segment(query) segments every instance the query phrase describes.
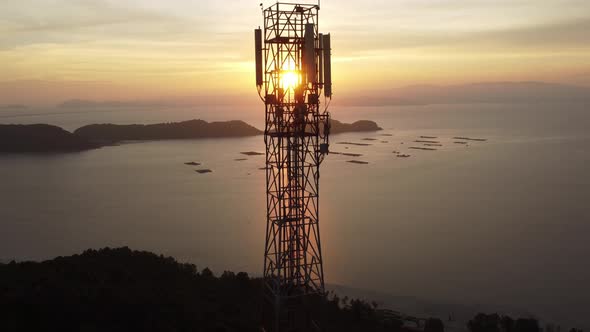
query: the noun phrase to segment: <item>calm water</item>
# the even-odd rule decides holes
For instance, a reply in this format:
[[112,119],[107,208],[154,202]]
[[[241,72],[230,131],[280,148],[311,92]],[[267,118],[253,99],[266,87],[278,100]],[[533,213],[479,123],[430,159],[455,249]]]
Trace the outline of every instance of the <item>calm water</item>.
[[[333,151],[361,153],[369,165],[349,165],[350,156],[330,155],[322,166],[321,196],[321,227],[327,282],[396,295],[406,295],[448,303],[470,303],[525,308],[547,320],[588,325],[590,302],[590,267],[587,262],[590,251],[590,172],[590,113],[584,105],[443,105],[422,107],[371,108],[333,108],[333,116],[339,120],[375,119],[385,130],[379,133],[336,135],[332,141],[357,141],[368,136],[380,139],[367,147],[332,145]],[[252,138],[135,143],[72,154],[38,156],[0,156],[0,259],[43,259],[78,252],[90,247],[125,246],[167,254],[220,272],[225,269],[244,270],[257,275],[262,269],[265,216],[263,157],[248,157],[247,161],[236,162],[240,151],[264,151],[262,137]],[[58,112],[54,110],[0,111],[0,123],[52,123],[71,130],[85,124],[98,122],[143,123],[201,118],[209,120],[243,119],[261,128],[262,117],[258,112],[226,108],[224,109],[119,110],[110,112]],[[438,136],[444,146],[437,151],[416,151],[407,149],[419,135]],[[462,146],[453,143],[453,136],[485,137],[490,141]],[[198,161],[215,172],[203,175],[197,174],[195,168],[182,164],[188,161]],[[411,154],[411,158],[395,158],[393,150]],[[378,136],[388,132],[392,137]]]

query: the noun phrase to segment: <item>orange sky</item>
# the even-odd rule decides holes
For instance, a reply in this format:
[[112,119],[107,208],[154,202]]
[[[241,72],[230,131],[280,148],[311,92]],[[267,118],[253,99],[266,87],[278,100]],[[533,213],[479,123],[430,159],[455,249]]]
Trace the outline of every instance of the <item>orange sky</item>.
[[[262,23],[258,2],[239,0],[76,0],[2,0],[0,5],[0,103],[54,103],[73,98],[98,99],[149,99],[180,96],[221,95],[242,95],[256,98],[253,71],[253,29]],[[373,1],[323,0],[320,15],[321,30],[332,33],[333,43],[335,95],[392,88],[415,84],[451,84],[473,82],[530,80],[590,85],[590,1],[582,0],[383,0]]]

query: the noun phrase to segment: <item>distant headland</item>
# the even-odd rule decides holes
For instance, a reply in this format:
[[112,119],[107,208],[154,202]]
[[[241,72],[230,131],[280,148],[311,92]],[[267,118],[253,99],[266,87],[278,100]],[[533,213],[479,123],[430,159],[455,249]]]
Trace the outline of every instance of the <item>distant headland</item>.
[[331,133],[335,134],[349,132],[367,132],[383,130],[378,125],[376,122],[367,120],[360,120],[350,124],[341,122],[337,120],[331,120]]
[[[219,138],[230,138],[256,136],[264,132],[242,121],[209,122],[202,120],[190,120],[181,122],[143,125],[137,124],[127,125],[105,124],[91,124],[77,129],[72,133],[59,127],[45,124],[29,125],[0,125],[0,153],[37,153],[72,152],[88,150],[127,141],[169,140],[180,139]],[[331,126],[332,133],[377,131],[382,129],[375,122],[366,120],[358,121],[351,124],[344,123],[332,119]]]
[[23,110],[28,108],[27,106],[20,104],[10,104],[8,105],[0,105],[0,110]]
[[59,127],[45,124],[38,124],[34,125],[0,125],[0,153],[33,153],[56,152],[74,152],[92,149],[100,147],[101,145],[69,132]]
[[159,140],[178,139],[211,138],[234,137],[243,137],[261,135],[262,131],[242,121],[210,122],[210,123],[203,120],[191,120],[183,122],[142,125],[135,124],[131,125],[99,124],[94,124],[82,127],[74,131],[74,134],[93,141],[108,141],[112,142],[127,141]]

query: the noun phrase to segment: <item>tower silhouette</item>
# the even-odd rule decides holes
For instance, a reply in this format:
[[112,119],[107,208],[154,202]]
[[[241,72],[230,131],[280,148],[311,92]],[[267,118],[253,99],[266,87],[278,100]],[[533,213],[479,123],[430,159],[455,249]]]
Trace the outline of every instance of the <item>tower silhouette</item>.
[[326,105],[332,96],[330,35],[320,34],[318,29],[319,5],[282,3],[277,3],[263,10],[264,28],[255,30],[256,69],[256,83],[259,94],[265,105],[266,180],[267,210],[264,269],[265,291],[268,299],[274,309],[274,331],[285,330],[292,331],[309,330],[310,318],[303,308],[307,296],[324,293],[324,277],[319,225],[319,194],[320,164],[329,152],[330,117],[326,107],[322,109],[320,103],[322,91]]

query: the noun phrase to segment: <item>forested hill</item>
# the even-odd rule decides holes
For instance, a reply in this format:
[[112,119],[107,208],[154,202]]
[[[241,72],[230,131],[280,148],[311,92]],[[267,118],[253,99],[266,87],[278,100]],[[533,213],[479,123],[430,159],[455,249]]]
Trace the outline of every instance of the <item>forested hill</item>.
[[232,137],[240,137],[260,135],[263,132],[243,121],[207,122],[203,120],[190,120],[186,121],[173,123],[164,123],[145,125],[138,124],[128,125],[104,124],[93,124],[82,127],[74,131],[74,134],[95,141],[114,141],[137,140],[153,140],[178,139]]
[[368,120],[361,120],[351,123],[344,123],[337,120],[332,119],[330,122],[331,126],[331,133],[336,134],[340,133],[353,132],[367,132],[383,130],[378,125],[376,122]]
[[[220,277],[215,277],[209,269],[198,270],[195,265],[178,263],[173,258],[160,256],[147,252],[133,251],[127,248],[116,249],[88,250],[80,255],[61,257],[39,263],[31,262],[0,264],[0,323],[3,331],[136,331],[260,331],[264,321],[262,313],[262,284],[260,279],[252,279],[245,273],[224,272]],[[374,307],[361,301],[352,301],[349,307],[342,308],[337,301],[319,296],[309,303],[314,316],[324,331],[388,331],[376,317]]]
[[[184,139],[244,137],[262,135],[262,131],[242,121],[207,122],[203,120],[190,120],[181,122],[143,125],[139,124],[126,125],[106,124],[95,124],[84,126],[71,133],[59,127],[45,124],[25,125],[0,125],[0,153],[45,153],[82,151],[119,143],[125,141],[134,141]],[[347,132],[376,131],[381,129],[375,122],[366,120],[357,121],[351,124],[343,123],[333,119],[331,132],[335,134]]]
[[35,125],[0,125],[0,153],[19,153],[42,152],[71,152],[91,149],[99,147],[100,145],[89,140],[71,133],[59,127],[43,124],[37,124]]
[[[188,121],[173,123],[164,123],[145,125],[135,124],[131,125],[97,124],[88,125],[75,130],[73,134],[95,141],[108,141],[112,142],[136,140],[151,140],[174,139],[231,137],[240,137],[262,135],[262,131],[250,125],[243,121],[236,120],[223,122],[208,122],[201,120],[192,120]],[[345,123],[335,120],[331,120],[331,132],[335,133],[377,131],[382,129],[374,121],[364,120],[357,121],[353,123]]]
[[[139,331],[262,331],[262,326],[269,326],[272,315],[262,314],[265,307],[262,279],[251,278],[245,272],[235,273],[227,271],[217,278],[209,268],[199,270],[194,264],[180,263],[173,258],[142,251],[133,251],[126,247],[115,249],[87,250],[81,254],[40,262],[0,263],[0,331],[103,331],[116,332]],[[370,304],[364,301],[339,297],[332,293],[310,297],[306,304],[311,316],[323,332],[371,331],[418,332],[444,332],[445,328],[442,320],[435,318],[415,318],[394,311],[378,309],[375,303]],[[532,318],[514,319],[496,314],[478,314],[464,327],[471,332],[542,332],[538,322]],[[572,328],[569,332],[583,332]]]

